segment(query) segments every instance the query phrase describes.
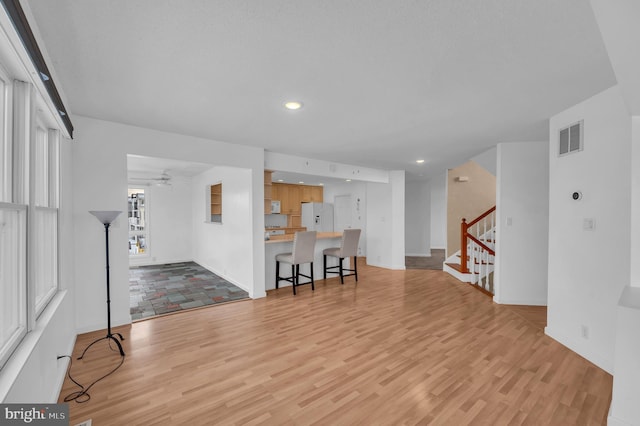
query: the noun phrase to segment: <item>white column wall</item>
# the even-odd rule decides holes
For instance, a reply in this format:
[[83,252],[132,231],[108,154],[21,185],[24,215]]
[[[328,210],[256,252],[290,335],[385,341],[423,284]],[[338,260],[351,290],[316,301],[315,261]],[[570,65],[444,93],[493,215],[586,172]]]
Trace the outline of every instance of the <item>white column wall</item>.
[[367,182],[367,264],[392,269],[405,269],[404,256],[404,195],[404,171],[400,172],[392,171],[390,175],[390,183],[386,184]]
[[430,246],[431,249],[446,249],[447,227],[447,213],[446,196],[447,174],[444,173],[429,180],[430,188],[430,203],[431,201],[430,214],[431,221],[430,228],[430,235],[431,239]]
[[430,233],[431,229],[431,187],[428,182],[420,181],[406,182],[405,229],[405,250],[407,256],[431,256],[431,249],[430,245],[431,239]]
[[[624,288],[618,303],[617,313],[614,368],[614,377],[611,407],[608,419],[608,426],[625,426],[640,418],[640,406],[636,403],[637,397],[640,393],[640,364],[638,360],[640,356],[640,339],[637,338],[640,332],[640,272],[635,261],[640,254],[640,223],[636,220],[632,220],[630,229],[631,239],[630,256],[631,260],[630,277],[630,285]],[[631,120],[632,137],[631,142],[631,218],[637,218],[640,211],[640,116],[634,116]]]
[[549,177],[549,142],[540,142],[500,143],[497,147],[496,232],[497,238],[495,264],[495,302],[504,304],[547,305],[548,253]]
[[[631,121],[618,87],[615,86],[550,118],[550,178],[549,223],[548,322],[545,333],[607,371],[613,372],[617,303],[623,287],[629,284],[630,270],[630,243]],[[584,151],[561,157],[557,156],[559,130],[580,120],[584,120]],[[596,222],[594,231],[583,230],[583,219],[592,219]],[[582,191],[583,199],[575,202],[570,195],[575,191]]]
[[391,224],[392,228],[391,253],[391,269],[405,270],[405,176],[405,170],[399,171],[389,171],[389,179],[391,187]]
[[[246,245],[241,241],[251,241],[253,231],[246,224],[251,222],[251,170],[228,167],[215,167],[205,172],[193,177],[190,206],[193,227],[191,235],[198,236],[192,240],[194,259],[197,263],[245,290],[253,298],[254,289],[249,285],[252,279],[251,258],[246,250]],[[211,184],[222,183],[222,223],[205,222],[206,202],[206,194]],[[264,239],[260,242],[264,245]]]
[[[640,116],[632,116],[632,138],[631,159],[632,163],[631,170],[631,218],[633,218],[631,225],[631,238],[630,257],[635,260],[640,258],[640,221],[637,219],[640,218]],[[633,262],[630,272],[630,285],[634,287],[640,287],[640,268],[637,267],[638,262]]]
[[[250,182],[245,182],[245,190],[251,194],[252,201],[245,227],[253,234],[247,239],[237,239],[234,243],[244,254],[246,261],[238,275],[252,277],[242,285],[252,289],[253,297],[264,297],[264,258],[263,171],[264,157],[262,149],[254,148],[147,129],[84,117],[76,116],[73,121],[76,129],[73,147],[73,160],[75,243],[75,256],[77,289],[76,296],[76,323],[78,331],[83,332],[106,328],[106,296],[104,270],[104,229],[88,211],[93,210],[127,210],[127,154],[166,158],[243,168],[252,170]],[[112,321],[113,326],[130,323],[129,304],[128,263],[126,212],[111,226],[110,237],[111,295]],[[194,234],[193,239],[202,237]]]

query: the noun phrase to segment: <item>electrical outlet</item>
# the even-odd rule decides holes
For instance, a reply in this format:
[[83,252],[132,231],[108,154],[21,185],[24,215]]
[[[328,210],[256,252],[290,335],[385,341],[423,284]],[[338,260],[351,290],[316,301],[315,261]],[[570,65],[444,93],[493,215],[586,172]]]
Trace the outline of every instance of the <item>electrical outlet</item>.
[[589,330],[588,326],[584,325],[582,325],[581,328],[581,334],[582,338],[587,339],[589,339]]

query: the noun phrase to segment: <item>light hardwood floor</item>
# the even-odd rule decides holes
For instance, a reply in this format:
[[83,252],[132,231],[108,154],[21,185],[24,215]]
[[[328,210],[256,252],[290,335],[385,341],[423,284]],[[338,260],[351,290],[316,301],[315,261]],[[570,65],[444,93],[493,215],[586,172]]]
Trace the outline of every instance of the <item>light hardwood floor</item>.
[[[288,287],[269,293],[267,298],[233,303],[157,318],[116,329],[125,335],[124,348],[127,355],[122,368],[90,389],[91,400],[83,404],[70,402],[71,426],[90,417],[95,425],[283,425],[306,424],[331,425],[388,425],[411,424],[455,425],[473,424],[490,425],[571,425],[606,424],[613,377],[543,334],[545,308],[515,308],[493,304],[490,298],[440,271],[422,270],[392,271],[360,265],[357,285],[350,276],[342,287],[337,278],[317,281],[315,292],[303,285],[295,298]],[[72,376],[86,385],[116,366],[121,357],[104,342],[91,348],[83,361],[73,360]],[[75,357],[95,338],[105,334],[101,332],[77,336]],[[67,378],[60,399],[76,389]]]

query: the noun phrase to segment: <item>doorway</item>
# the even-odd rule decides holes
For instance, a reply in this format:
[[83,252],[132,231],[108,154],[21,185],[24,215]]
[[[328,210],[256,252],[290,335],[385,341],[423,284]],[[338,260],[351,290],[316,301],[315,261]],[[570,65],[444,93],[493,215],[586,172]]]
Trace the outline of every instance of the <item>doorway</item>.
[[341,232],[352,227],[351,194],[347,195],[338,195],[334,197],[334,232]]

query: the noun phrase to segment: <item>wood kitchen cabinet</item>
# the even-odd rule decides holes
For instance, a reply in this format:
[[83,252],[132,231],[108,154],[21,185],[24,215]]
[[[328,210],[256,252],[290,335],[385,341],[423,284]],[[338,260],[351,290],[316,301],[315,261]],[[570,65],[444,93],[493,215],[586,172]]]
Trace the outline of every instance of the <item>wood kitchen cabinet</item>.
[[310,187],[311,195],[311,202],[324,202],[323,193],[323,187],[321,186],[312,186]]
[[281,192],[281,185],[277,183],[272,183],[271,198],[273,200],[282,201]]
[[323,188],[319,186],[302,185],[279,183],[272,183],[271,190],[271,200],[279,200],[281,203],[281,214],[301,216],[301,203],[306,202],[323,202]]
[[281,214],[292,214],[291,196],[290,185],[284,184],[279,184],[279,193],[281,205]]
[[297,215],[301,214],[302,190],[302,186],[298,185],[289,185],[289,196],[290,210],[290,214]]
[[305,202],[323,202],[323,187],[321,186],[299,185],[301,194],[300,201],[304,203]]
[[301,186],[300,189],[300,201],[303,202],[312,202],[312,190],[311,192],[312,187],[310,186]]
[[273,198],[272,172],[265,169],[264,174],[264,214],[271,214],[271,202]]

